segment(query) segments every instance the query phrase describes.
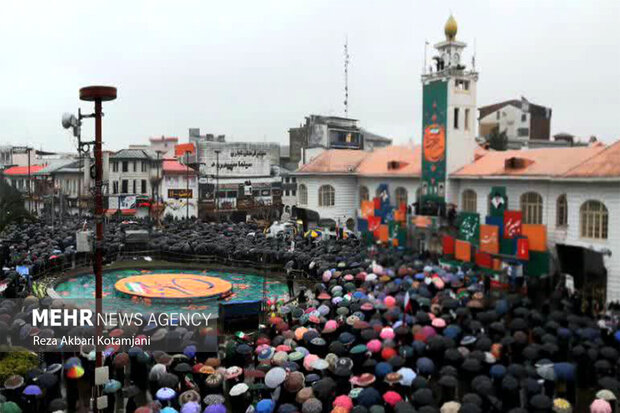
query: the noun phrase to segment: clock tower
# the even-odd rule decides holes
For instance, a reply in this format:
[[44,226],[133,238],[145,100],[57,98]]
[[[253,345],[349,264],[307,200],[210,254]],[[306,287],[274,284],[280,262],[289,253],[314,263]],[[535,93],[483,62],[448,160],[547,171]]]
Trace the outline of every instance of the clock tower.
[[444,26],[445,40],[435,44],[436,54],[433,58],[434,64],[430,71],[422,75],[423,93],[422,138],[422,184],[421,205],[426,214],[434,214],[447,202],[456,203],[457,193],[452,194],[449,187],[449,175],[474,160],[474,152],[477,146],[475,129],[476,123],[476,86],[478,75],[474,67],[467,68],[462,57],[467,43],[456,40],[457,22],[451,15]]

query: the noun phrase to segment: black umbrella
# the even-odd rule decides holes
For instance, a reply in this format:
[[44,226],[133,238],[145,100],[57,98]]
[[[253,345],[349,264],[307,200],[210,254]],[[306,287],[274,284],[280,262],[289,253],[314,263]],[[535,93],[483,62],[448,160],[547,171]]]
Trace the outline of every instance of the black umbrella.
[[543,410],[550,410],[553,404],[552,401],[548,396],[541,394],[536,394],[530,399],[529,404],[532,408]]
[[166,387],[174,389],[176,388],[179,382],[179,380],[177,376],[173,374],[167,373],[165,373],[160,377],[158,381],[158,385],[161,387]]
[[413,401],[416,407],[419,407],[429,405],[433,405],[434,403],[433,392],[428,388],[422,388],[415,391],[413,395]]

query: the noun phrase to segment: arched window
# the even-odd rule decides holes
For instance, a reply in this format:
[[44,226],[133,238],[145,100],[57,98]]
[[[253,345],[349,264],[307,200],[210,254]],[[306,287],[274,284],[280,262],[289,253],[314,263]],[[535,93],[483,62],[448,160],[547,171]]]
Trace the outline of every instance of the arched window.
[[543,200],[541,195],[537,193],[533,192],[528,192],[521,195],[521,200],[522,222],[525,224],[542,224],[543,208]]
[[360,202],[369,200],[369,191],[367,187],[365,186],[361,186],[359,190],[359,192]]
[[308,201],[308,195],[307,188],[304,184],[300,184],[298,187],[298,196],[299,204],[302,205],[307,205]]
[[463,190],[462,195],[461,210],[465,212],[477,212],[477,195],[475,191],[470,189],[468,189],[464,191]]
[[400,205],[404,203],[406,206],[408,203],[408,194],[406,189],[402,187],[397,187],[395,190],[395,205],[396,207],[400,207]]
[[561,194],[557,199],[556,212],[556,227],[563,227],[567,226],[568,215],[567,212],[568,212],[567,199],[565,194]]
[[318,198],[319,196],[319,207],[330,207],[335,205],[335,192],[334,188],[330,185],[324,185],[319,188]]
[[601,201],[589,200],[582,204],[580,211],[580,231],[581,237],[597,239],[607,239],[608,235],[608,211],[606,207]]

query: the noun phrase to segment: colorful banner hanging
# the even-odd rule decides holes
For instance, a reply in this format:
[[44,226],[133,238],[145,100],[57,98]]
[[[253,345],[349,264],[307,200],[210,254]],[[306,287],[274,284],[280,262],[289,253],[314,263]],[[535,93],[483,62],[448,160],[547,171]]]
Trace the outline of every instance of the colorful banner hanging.
[[466,241],[457,239],[455,242],[455,258],[460,261],[471,262],[471,244]]
[[528,238],[530,251],[547,251],[547,236],[546,225],[538,224],[522,224],[522,235]]
[[381,224],[381,217],[371,216],[367,218],[368,222],[368,231],[373,232],[377,230]]
[[529,260],[529,242],[527,238],[518,238],[517,241],[517,252],[516,254],[518,259],[523,260]]
[[441,80],[435,80],[423,86],[423,126],[422,134],[423,138],[422,147],[422,188],[421,203],[425,205],[427,201],[439,203],[445,202],[446,158],[447,142],[446,138],[447,110],[447,98],[448,82]]
[[367,218],[371,216],[374,216],[374,210],[375,210],[374,206],[374,202],[371,200],[365,200],[361,202],[361,214],[363,218]]
[[451,236],[447,235],[443,235],[442,239],[443,253],[445,255],[454,255],[455,251],[455,238]]
[[459,239],[470,242],[471,243],[477,245],[479,241],[480,229],[480,219],[478,213],[466,212],[460,212],[459,215]]
[[480,250],[492,254],[499,254],[499,227],[494,225],[480,225]]
[[481,251],[477,251],[475,255],[475,263],[481,267],[487,268],[491,268],[493,264],[493,260],[491,255],[487,253]]
[[521,235],[522,213],[521,211],[505,211],[504,216],[504,226],[503,237],[509,239],[515,238]]
[[489,197],[489,205],[490,209],[489,214],[492,216],[503,217],[508,205],[506,193],[506,187],[502,186],[492,187]]

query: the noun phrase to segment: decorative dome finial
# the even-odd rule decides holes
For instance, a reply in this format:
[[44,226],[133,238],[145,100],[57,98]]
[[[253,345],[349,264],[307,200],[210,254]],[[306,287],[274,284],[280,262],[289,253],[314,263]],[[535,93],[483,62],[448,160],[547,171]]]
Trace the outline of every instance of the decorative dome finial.
[[446,23],[444,27],[444,31],[446,36],[446,40],[454,40],[457,33],[457,29],[458,29],[456,21],[452,15],[452,13],[446,22]]

